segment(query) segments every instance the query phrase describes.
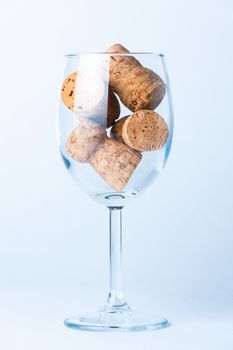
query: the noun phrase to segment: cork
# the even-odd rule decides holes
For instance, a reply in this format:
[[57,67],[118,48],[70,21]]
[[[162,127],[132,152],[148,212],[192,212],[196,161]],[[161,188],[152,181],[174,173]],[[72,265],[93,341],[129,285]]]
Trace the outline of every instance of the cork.
[[74,109],[74,101],[76,89],[76,86],[77,72],[74,72],[68,76],[63,82],[62,86],[61,95],[62,100],[67,107],[72,110]]
[[113,125],[116,119],[119,117],[120,113],[120,105],[116,96],[109,88],[108,100],[108,104],[107,119],[107,128]]
[[122,134],[121,136],[125,144],[134,149],[141,152],[146,151],[152,151],[161,149],[166,143],[168,139],[169,132],[168,127],[163,117],[154,111],[148,110],[141,110],[136,112],[127,118],[125,120],[122,127]]
[[112,56],[110,58],[109,81],[111,88],[119,97],[123,104],[133,112],[143,109],[155,109],[160,104],[164,97],[166,92],[166,85],[160,76],[150,69],[143,67],[137,59],[131,55],[126,54],[130,52],[125,47],[119,44],[116,44],[106,50],[106,52],[116,54],[124,54],[126,55]]
[[117,43],[113,45],[106,50],[106,52],[111,53],[116,53],[114,54],[121,53],[130,53],[130,51],[125,47],[121,44],[119,43]]
[[118,100],[114,93],[108,87],[98,74],[94,74],[93,72],[74,72],[65,79],[62,86],[61,97],[65,105],[71,110],[75,111],[79,119],[83,121],[89,119],[106,125],[106,127],[110,127],[119,116],[120,114],[120,105]]
[[67,153],[71,158],[75,160],[83,163],[88,162],[90,157],[95,151],[97,147],[102,141],[106,134],[105,129],[98,125],[92,123],[86,122],[82,122],[74,129],[68,138],[65,146]]
[[122,128],[124,123],[128,117],[129,116],[126,116],[120,119],[112,126],[110,134],[111,138],[112,138],[120,142],[124,142],[123,138],[122,137]]
[[140,66],[142,66],[138,60],[134,57],[132,55],[127,55],[128,52],[130,54],[130,51],[122,45],[120,44],[114,44],[106,50],[107,53],[118,54],[123,54],[125,55],[114,56],[110,56],[110,81],[115,78],[118,79],[123,79],[124,75],[127,71],[128,70],[126,69],[131,70]]
[[132,175],[134,171],[140,162],[142,155],[134,150],[130,148],[126,145],[115,140],[105,137],[102,143],[100,143],[95,152],[89,159],[91,165],[95,170],[110,187],[115,191],[120,192],[124,190],[124,188]]

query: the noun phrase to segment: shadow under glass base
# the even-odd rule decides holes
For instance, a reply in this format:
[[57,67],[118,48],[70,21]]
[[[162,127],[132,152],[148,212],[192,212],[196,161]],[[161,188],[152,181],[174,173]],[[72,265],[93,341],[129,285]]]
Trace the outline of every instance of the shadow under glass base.
[[120,307],[112,307],[106,306],[101,310],[95,313],[84,315],[79,317],[75,317],[67,318],[63,323],[68,327],[74,329],[86,331],[105,332],[127,331],[132,332],[142,331],[153,330],[161,329],[169,326],[168,320],[164,319],[155,317],[142,313],[133,311],[127,304]]

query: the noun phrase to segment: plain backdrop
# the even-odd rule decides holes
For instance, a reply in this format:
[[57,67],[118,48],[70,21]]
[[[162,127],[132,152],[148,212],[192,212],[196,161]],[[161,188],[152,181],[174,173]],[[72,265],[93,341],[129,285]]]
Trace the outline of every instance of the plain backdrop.
[[[55,129],[58,110],[59,93],[65,53],[81,51],[101,51],[118,41],[133,51],[159,51],[164,53],[170,78],[174,104],[175,120],[174,142],[168,163],[163,173],[150,189],[137,201],[124,209],[124,284],[129,299],[143,308],[155,310],[157,306],[178,303],[186,307],[199,307],[201,311],[207,307],[213,311],[232,310],[233,293],[232,256],[233,234],[233,191],[232,187],[233,169],[233,98],[232,94],[233,74],[233,4],[231,0],[161,1],[157,0],[131,1],[83,0],[32,1],[0,0],[0,102],[0,217],[0,291],[8,289],[13,296],[19,288],[54,288],[60,296],[60,304],[68,313],[75,305],[68,301],[72,294],[81,302],[87,297],[96,308],[104,301],[107,292],[108,272],[108,210],[90,199],[75,184],[65,169],[58,152]],[[13,346],[6,349],[20,349]],[[60,293],[65,288],[70,291]]]

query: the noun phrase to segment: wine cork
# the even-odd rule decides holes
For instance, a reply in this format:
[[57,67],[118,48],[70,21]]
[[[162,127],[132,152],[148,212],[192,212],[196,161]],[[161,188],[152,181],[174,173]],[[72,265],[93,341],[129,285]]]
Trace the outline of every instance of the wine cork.
[[98,125],[91,123],[83,122],[78,125],[72,132],[69,137],[65,145],[67,153],[71,158],[75,160],[83,163],[88,162],[90,157],[95,151],[97,147],[102,141],[106,134],[105,129]]
[[115,54],[119,53],[125,55],[114,55],[110,57],[109,83],[113,91],[116,92],[123,104],[133,112],[143,109],[150,109],[152,110],[157,107],[165,96],[166,86],[164,82],[158,74],[151,70],[142,66],[139,61],[135,59],[132,55],[126,55],[130,52],[126,48],[119,44],[116,44],[106,50],[106,52]]
[[106,183],[116,191],[119,192],[123,191],[125,186],[129,180],[133,173],[136,168],[140,162],[142,155],[139,153],[133,150],[124,144],[112,139],[105,137],[102,143],[100,143],[95,152],[89,159],[90,163],[95,170],[102,178]]
[[110,134],[111,138],[112,138],[120,142],[124,142],[123,138],[122,137],[122,130],[124,123],[128,117],[129,116],[126,116],[120,119],[112,126]]
[[67,107],[72,110],[74,110],[74,102],[76,90],[76,86],[77,72],[73,72],[75,73],[70,74],[64,81],[62,85],[61,96],[62,100]]
[[84,72],[74,72],[65,79],[62,86],[61,97],[65,105],[71,110],[75,111],[79,119],[83,121],[90,119],[108,127],[110,127],[119,116],[120,114],[120,106],[117,98],[113,92],[109,89],[100,76],[91,72],[82,71]]
[[141,152],[146,151],[160,150],[166,143],[168,139],[169,132],[168,127],[163,117],[154,111],[148,110],[141,110],[136,112],[127,118],[125,120],[122,127],[122,134],[121,136],[125,144],[134,149]]

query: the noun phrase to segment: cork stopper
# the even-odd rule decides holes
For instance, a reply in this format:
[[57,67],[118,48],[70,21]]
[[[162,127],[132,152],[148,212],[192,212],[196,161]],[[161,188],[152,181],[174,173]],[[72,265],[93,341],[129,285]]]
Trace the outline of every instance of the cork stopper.
[[67,107],[72,110],[74,110],[74,101],[76,90],[76,86],[77,72],[73,72],[75,73],[70,74],[63,82],[62,86],[61,95],[62,100]]
[[143,109],[148,109],[152,110],[156,108],[160,104],[164,97],[166,92],[166,86],[164,82],[159,75],[150,69],[143,67],[135,67],[131,72],[131,74],[126,77],[124,84],[128,86],[127,90],[122,88],[121,97],[122,102],[133,112]]
[[114,92],[116,92],[119,96],[121,98],[119,91],[122,90],[123,86],[122,84],[125,79],[126,76],[128,76],[129,72],[135,68],[141,66],[140,62],[134,57],[130,55],[129,56],[125,55],[126,54],[131,52],[122,45],[120,44],[114,44],[105,51],[108,53],[117,54],[125,54],[122,56],[121,55],[117,56],[110,56],[109,77],[109,81],[110,85]]
[[138,151],[149,151],[158,150],[162,148],[166,143],[168,139],[169,132],[168,127],[165,121],[159,114],[154,111],[148,110],[141,110],[136,112],[127,118],[126,118],[122,128],[122,138],[125,143],[130,147]]
[[116,191],[119,192],[123,191],[125,186],[129,180],[140,161],[142,157],[141,154],[133,150],[124,144],[112,139],[105,137],[103,141],[97,148],[94,154],[89,158],[90,163],[95,170],[103,179],[106,183]]
[[120,105],[118,100],[114,93],[111,91],[100,76],[91,72],[74,72],[65,79],[62,86],[61,97],[65,105],[71,110],[75,111],[79,119],[83,121],[88,120],[88,119],[94,121],[101,123],[102,125],[106,124],[109,128],[120,115]]
[[[118,95],[123,104],[133,112],[143,109],[155,109],[160,103],[165,96],[166,86],[164,82],[158,74],[147,68],[142,66],[140,62],[134,57],[129,55],[110,56],[109,82],[111,87]],[[106,52],[116,54],[126,54],[130,52],[125,47],[120,44],[116,44],[106,50]]]
[[86,122],[82,122],[73,130],[68,139],[65,146],[67,153],[71,158],[75,160],[83,163],[88,162],[90,157],[95,151],[97,147],[102,141],[106,134],[105,129],[98,125],[92,123]]
[[111,138],[112,138],[120,142],[123,142],[124,144],[124,141],[122,137],[122,130],[124,123],[128,117],[129,116],[126,116],[120,119],[112,126],[110,134]]

